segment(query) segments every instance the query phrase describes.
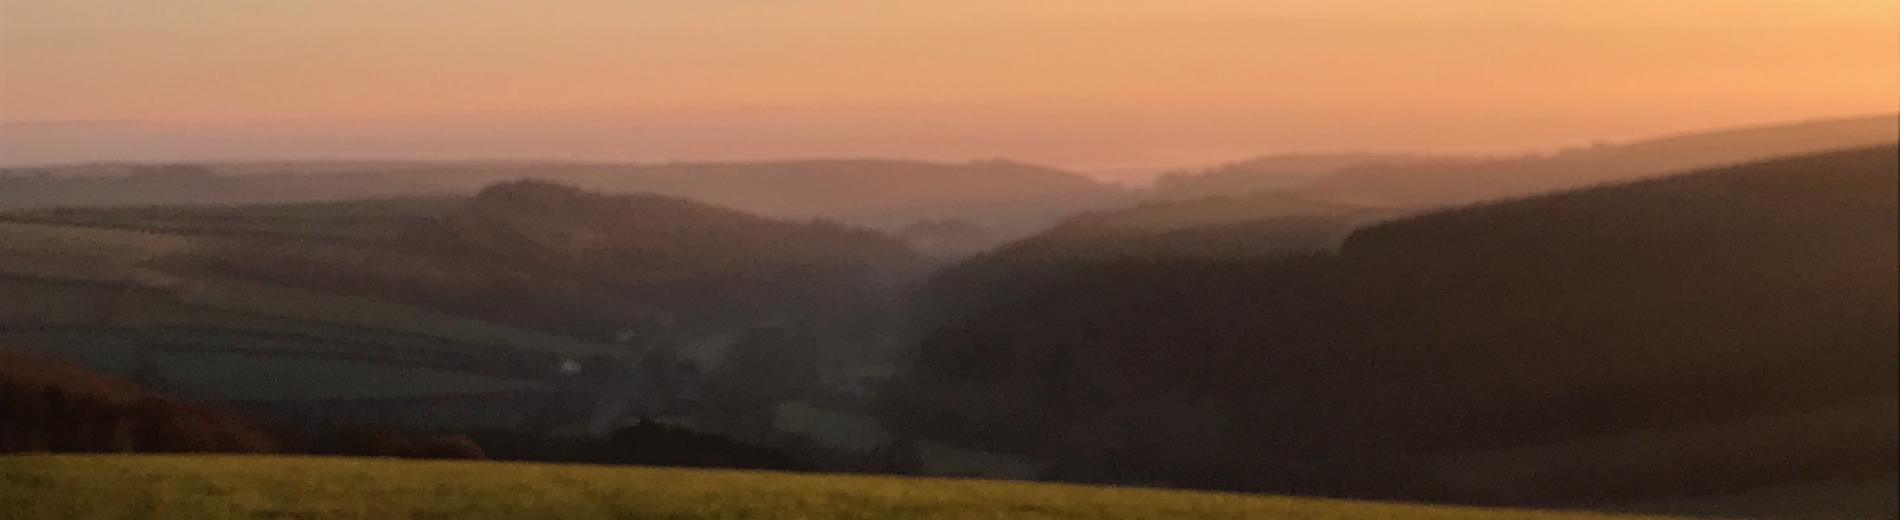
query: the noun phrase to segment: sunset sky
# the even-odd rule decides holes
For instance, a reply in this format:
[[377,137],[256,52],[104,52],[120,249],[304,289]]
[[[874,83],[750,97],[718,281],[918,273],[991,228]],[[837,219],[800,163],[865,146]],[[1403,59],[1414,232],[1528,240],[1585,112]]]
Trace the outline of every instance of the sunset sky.
[[382,158],[525,157],[630,160],[877,156],[956,160],[1003,156],[1079,168],[1143,168],[1215,162],[1271,152],[1354,149],[1507,152],[1723,126],[1900,110],[1900,3],[1892,0],[1463,0],[1415,1],[965,0],[941,2],[873,0],[474,0],[431,2],[374,0],[0,0],[0,163],[113,159]]

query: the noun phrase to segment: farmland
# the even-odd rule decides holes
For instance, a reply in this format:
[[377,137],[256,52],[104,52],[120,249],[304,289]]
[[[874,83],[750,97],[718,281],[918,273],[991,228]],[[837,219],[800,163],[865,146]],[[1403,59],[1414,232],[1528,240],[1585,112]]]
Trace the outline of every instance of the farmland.
[[[916,260],[902,242],[870,231],[831,224],[780,221],[690,201],[649,195],[608,196],[545,183],[507,183],[473,196],[199,207],[49,208],[0,212],[0,335],[3,347],[63,356],[173,395],[302,425],[340,421],[387,424],[428,431],[520,430],[604,432],[625,414],[654,412],[704,379],[694,359],[669,367],[672,348],[726,335],[736,339],[773,320],[834,323],[883,322],[886,278],[905,274]],[[816,332],[810,342],[854,348],[864,343],[861,326],[843,325]],[[627,390],[633,365],[675,376],[649,378],[638,393]]]
[[[323,244],[343,251],[377,248],[395,220],[428,211],[428,203],[374,202],[290,205],[286,207],[74,209],[7,214],[0,223],[0,325],[2,348],[50,353],[190,398],[301,415],[308,408],[346,410],[334,404],[381,399],[397,414],[427,406],[397,406],[463,396],[473,406],[533,405],[541,400],[522,397],[554,391],[564,360],[623,356],[621,350],[548,333],[504,325],[390,301],[217,276],[177,268],[177,258],[245,242],[282,241]],[[424,428],[456,428],[469,424],[417,424]],[[415,416],[403,416],[400,422],[415,424]]]
[[[258,205],[188,207],[62,208],[9,212],[4,219],[16,226],[42,224],[51,226],[92,228],[95,235],[122,236],[129,233],[163,236],[170,234],[231,237],[324,239],[368,243],[384,242],[397,238],[403,222],[408,219],[443,211],[456,199],[447,197],[371,200]],[[61,236],[73,233],[68,229],[61,229]]]
[[1569,520],[1635,518],[1599,514],[1446,507],[1229,494],[968,480],[794,474],[654,468],[295,457],[201,456],[17,456],[0,459],[0,516],[19,518],[492,518],[927,518],[931,519],[1060,518],[1112,520],[1133,518],[1367,520],[1374,519]]

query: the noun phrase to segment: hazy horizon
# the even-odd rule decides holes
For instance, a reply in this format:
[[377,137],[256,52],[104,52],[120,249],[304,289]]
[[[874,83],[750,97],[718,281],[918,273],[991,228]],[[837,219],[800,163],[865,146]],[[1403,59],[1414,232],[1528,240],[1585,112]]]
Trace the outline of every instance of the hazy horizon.
[[[102,163],[141,163],[402,162],[697,163],[823,160],[910,160],[955,163],[1000,159],[1056,167],[1101,181],[1139,187],[1169,172],[1194,171],[1263,156],[1342,153],[1413,153],[1498,157],[1547,153],[1601,144],[1620,144],[1706,132],[1814,122],[1890,116],[1900,117],[1900,113],[1861,113],[1714,125],[1705,127],[1653,129],[1620,136],[1586,138],[1513,147],[1475,148],[1428,148],[1341,146],[1242,151],[1157,163],[1096,163],[1079,156],[1072,161],[1035,160],[1033,152],[1017,155],[987,153],[972,146],[962,155],[915,149],[909,154],[840,147],[805,152],[793,151],[802,143],[780,139],[748,152],[717,154],[720,144],[670,142],[660,138],[638,143],[613,142],[616,131],[590,131],[585,123],[555,130],[571,136],[564,144],[574,148],[521,142],[522,135],[546,129],[493,132],[500,123],[490,121],[473,130],[467,125],[429,129],[391,125],[380,128],[356,127],[340,122],[302,126],[293,121],[224,125],[180,125],[137,121],[0,123],[0,167],[31,167]],[[349,132],[368,130],[381,134],[378,140],[351,139]],[[21,154],[21,141],[41,146]],[[40,135],[25,134],[21,129],[44,131]],[[100,127],[111,133],[85,133]],[[655,148],[690,151],[668,153]],[[483,152],[462,149],[472,145]],[[229,153],[235,147],[248,153]]]
[[922,0],[185,0],[0,0],[0,517],[595,518],[1540,518],[1900,519],[1900,356],[1900,0]]
[[804,157],[894,157],[952,161],[1001,157],[1091,172],[1193,167],[1273,153],[1350,150],[1506,154],[1709,129],[1900,111],[1899,5],[1875,1],[1794,2],[1790,0],[1570,3],[1464,0],[1423,6],[1387,1],[1340,5],[1323,2],[1061,2],[1026,5],[990,0],[943,5],[890,6],[856,0],[825,0],[789,5],[743,2],[464,4],[452,10],[420,4],[202,2],[145,6],[100,1],[40,2],[0,0],[0,163],[23,164],[123,160],[547,159],[656,162]]

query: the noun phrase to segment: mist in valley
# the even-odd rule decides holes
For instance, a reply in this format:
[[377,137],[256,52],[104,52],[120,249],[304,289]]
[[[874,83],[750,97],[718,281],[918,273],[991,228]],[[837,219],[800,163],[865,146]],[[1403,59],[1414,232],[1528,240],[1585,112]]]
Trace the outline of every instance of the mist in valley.
[[[1081,516],[1178,517],[1195,508],[1140,510],[1140,488],[1599,513],[1757,518],[1893,518],[1900,365],[1900,104],[1895,106],[1891,6],[1715,5],[1698,11],[1613,1],[1609,15],[1574,13],[1548,2],[1495,6],[1154,5],[890,7],[875,24],[841,0],[810,7],[670,4],[642,9],[597,5],[565,14],[488,4],[449,12],[401,5],[371,20],[334,8],[184,6],[132,29],[104,2],[0,3],[0,499],[9,470],[97,485],[38,453],[247,454],[174,471],[239,471],[238,486],[260,486],[286,455],[765,470],[822,476],[773,499],[717,473],[678,473],[734,495],[640,502],[768,516],[816,511],[801,486],[817,482],[879,497],[812,516],[1018,517],[1037,507],[1097,507]],[[1092,499],[996,498],[964,481],[902,480],[958,506],[916,502],[837,473],[1088,484]],[[609,493],[590,495],[582,517],[633,506]],[[366,515],[440,512],[433,498]],[[321,517],[347,506],[283,505]],[[361,21],[345,32],[297,20]]]

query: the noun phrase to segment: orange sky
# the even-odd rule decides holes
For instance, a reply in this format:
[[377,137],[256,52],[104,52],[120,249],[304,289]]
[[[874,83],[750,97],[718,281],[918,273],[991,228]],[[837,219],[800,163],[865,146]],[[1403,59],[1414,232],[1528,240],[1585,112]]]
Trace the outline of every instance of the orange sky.
[[[0,0],[0,122],[135,121],[223,131],[244,127],[301,136],[385,132],[386,146],[295,148],[273,143],[194,153],[228,157],[405,155],[388,143],[414,143],[429,157],[497,154],[640,160],[830,155],[912,156],[945,159],[1005,156],[1090,168],[1186,165],[1276,151],[1339,149],[1506,151],[1726,125],[1900,110],[1900,3],[1892,0],[1471,0],[1265,1],[963,0],[952,2],[869,0],[469,0],[436,2],[351,0]],[[544,137],[522,133],[508,150],[440,137],[468,128],[545,127]],[[3,149],[17,160],[44,159],[22,141]],[[589,128],[622,130],[623,140],[588,133]]]

